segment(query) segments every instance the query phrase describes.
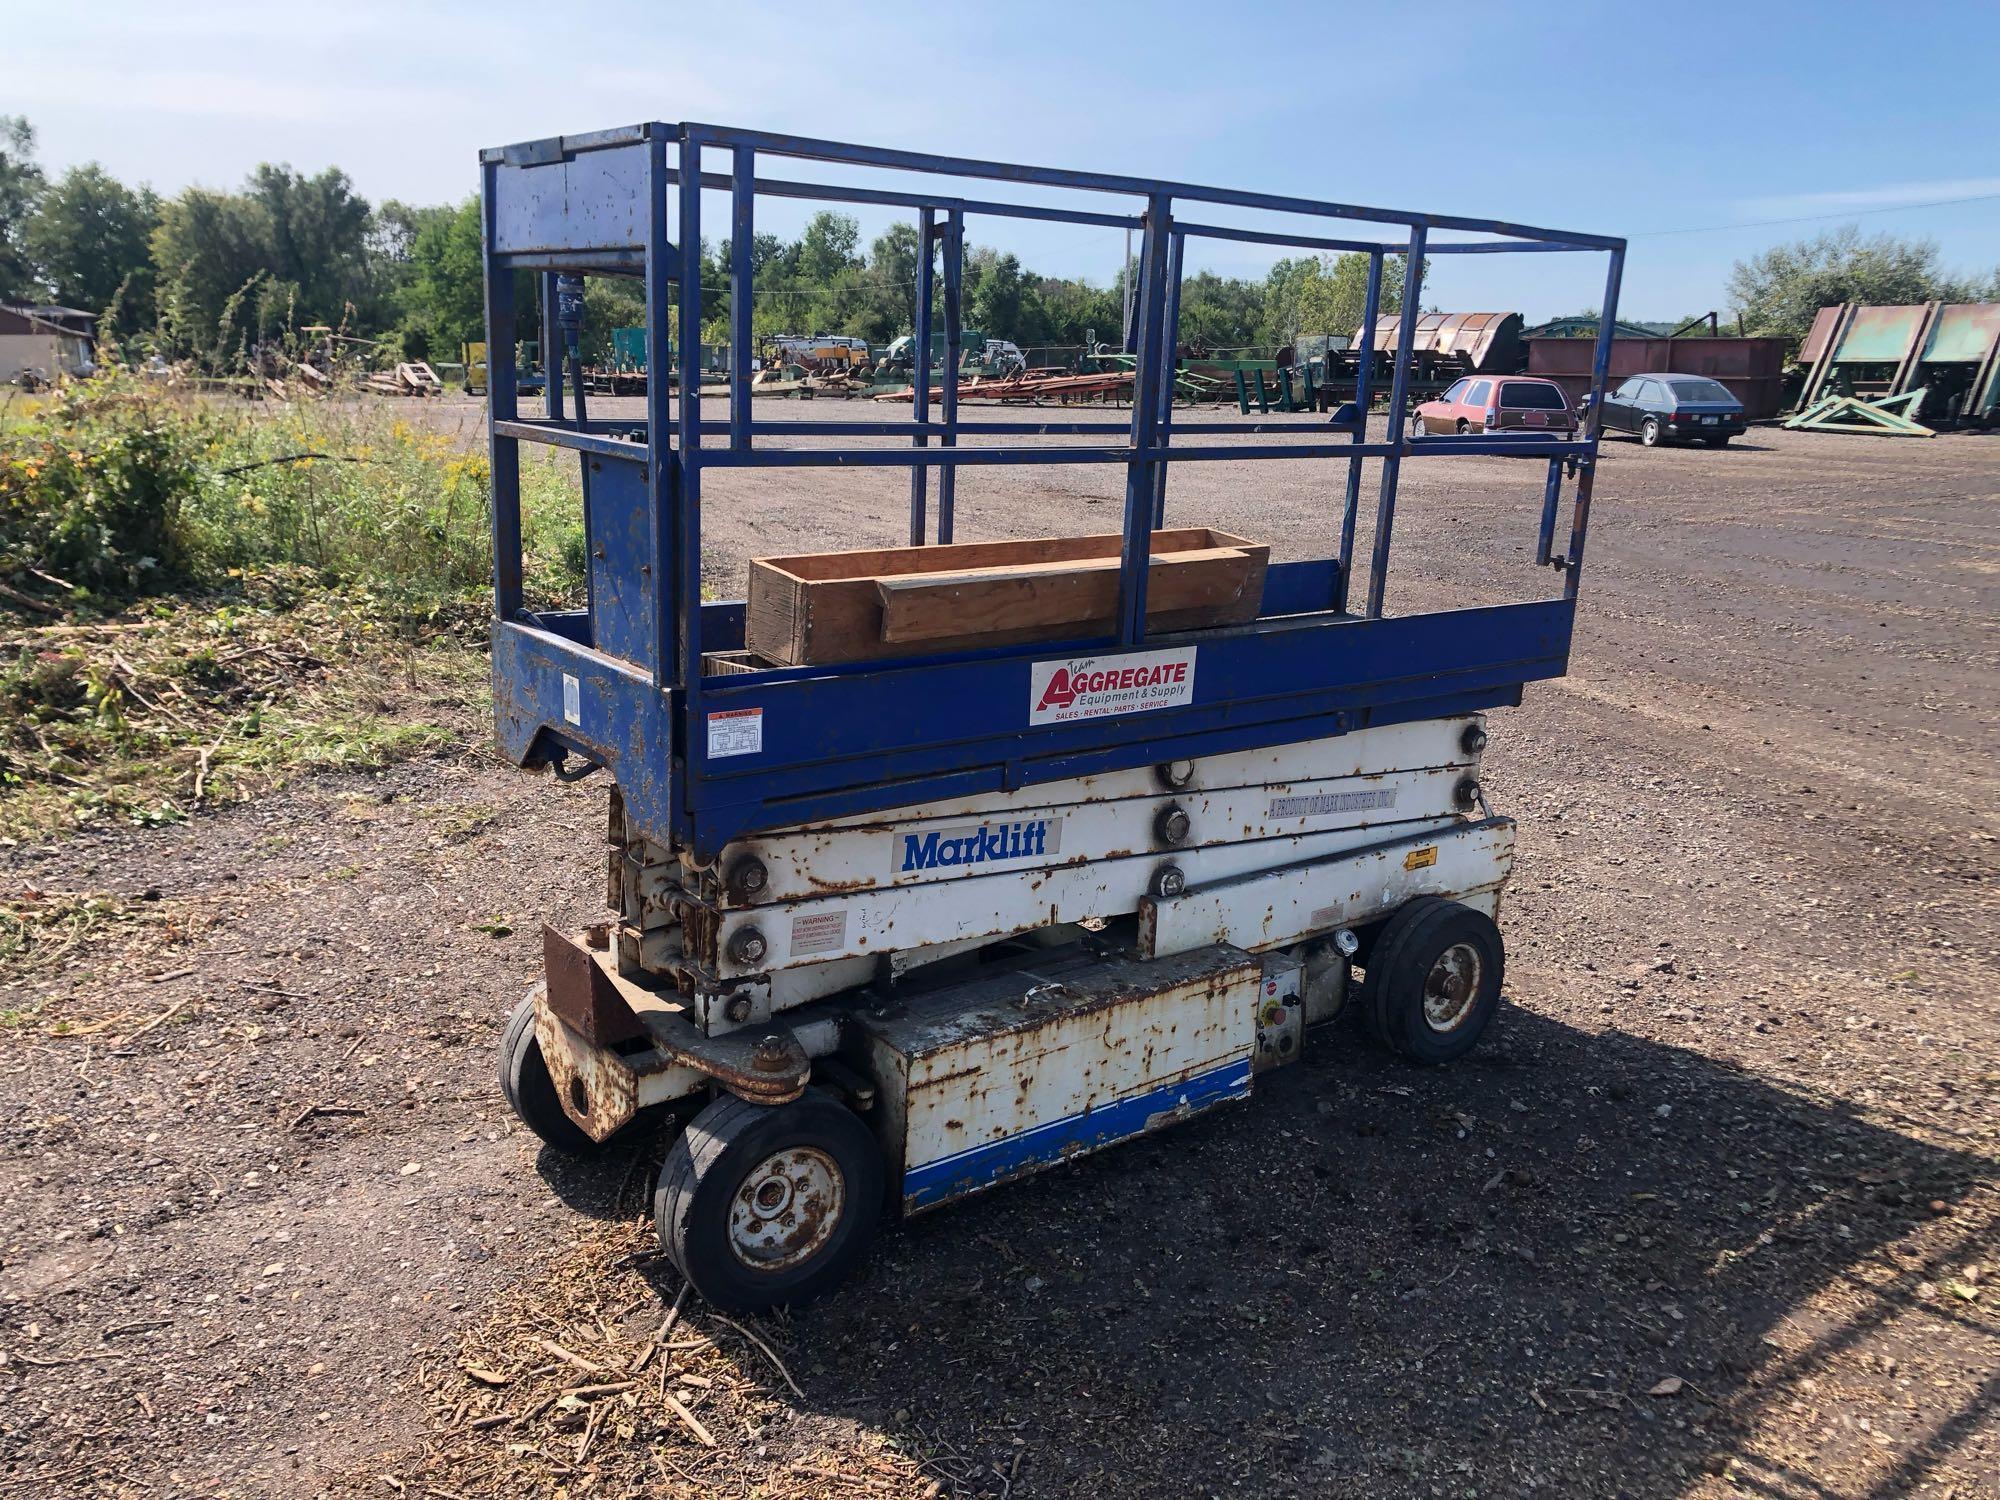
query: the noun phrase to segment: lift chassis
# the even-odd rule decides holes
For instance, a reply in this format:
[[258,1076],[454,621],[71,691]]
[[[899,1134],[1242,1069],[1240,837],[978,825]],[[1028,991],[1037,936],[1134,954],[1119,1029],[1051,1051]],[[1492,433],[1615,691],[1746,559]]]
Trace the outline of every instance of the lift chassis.
[[[557,351],[540,414],[523,413],[510,370],[493,371],[496,727],[510,759],[567,778],[609,772],[607,918],[574,931],[545,928],[543,973],[503,1036],[500,1083],[520,1118],[552,1147],[582,1153],[634,1138],[647,1118],[679,1121],[654,1202],[663,1248],[699,1290],[723,1306],[762,1308],[823,1292],[856,1268],[883,1218],[912,1214],[1248,1096],[1258,1073],[1299,1059],[1312,1027],[1357,1008],[1362,1029],[1417,1063],[1446,1063],[1474,1046],[1499,1002],[1505,953],[1496,920],[1513,861],[1514,822],[1491,811],[1480,781],[1489,712],[1567,667],[1598,438],[1513,434],[1407,443],[1408,326],[1393,355],[1386,439],[1369,442],[1367,381],[1350,408],[1265,422],[1176,421],[1171,399],[1183,254],[1191,237],[1368,255],[1367,331],[1376,327],[1386,256],[1405,258],[1405,325],[1416,315],[1425,257],[1513,250],[1602,252],[1609,257],[1591,412],[1601,409],[1623,242],[1521,226],[852,146],[691,124],[654,124],[492,150],[483,155],[489,347],[514,346],[516,274],[543,276],[543,347]],[[760,195],[905,206],[921,234],[913,339],[930,344],[940,286],[947,366],[955,356],[967,215],[1050,219],[1140,232],[1131,419],[961,420],[949,384],[935,415],[920,384],[906,418],[801,422],[752,418],[745,357],[705,401],[699,379],[702,214],[713,198],[728,209],[731,343],[749,350],[754,212]],[[909,471],[911,547],[953,541],[956,473],[968,463],[1121,464],[1127,493],[1115,624],[1110,635],[809,668],[743,662],[744,605],[701,598],[702,476],[734,468],[892,466]],[[1145,589],[1173,462],[1318,460],[1329,475],[1328,557],[1270,566],[1258,619],[1209,631],[1149,631]],[[1390,616],[1384,602],[1400,463],[1459,454],[1514,459],[1541,479],[1533,557],[1561,579],[1555,598]],[[649,383],[645,419],[590,417],[574,326],[584,276],[636,276],[647,292],[649,348],[676,350],[682,379]],[[577,453],[590,561],[585,608],[534,611],[521,576],[520,443]],[[1405,239],[1353,239],[1197,221],[1211,211],[1396,226]],[[881,169],[886,185],[806,184],[760,171],[784,159]],[[1365,462],[1380,469],[1369,557],[1356,544]],[[965,183],[1010,182],[1006,202],[959,195]],[[1123,200],[1117,213],[1074,208],[1077,191]]]

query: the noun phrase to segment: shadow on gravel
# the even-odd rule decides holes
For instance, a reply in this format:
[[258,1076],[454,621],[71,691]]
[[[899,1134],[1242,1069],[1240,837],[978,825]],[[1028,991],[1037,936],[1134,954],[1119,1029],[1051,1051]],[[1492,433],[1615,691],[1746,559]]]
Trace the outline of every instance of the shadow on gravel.
[[652,1193],[661,1164],[675,1135],[671,1126],[657,1124],[635,1130],[629,1142],[621,1135],[616,1144],[598,1156],[583,1158],[567,1155],[544,1145],[538,1151],[534,1169],[551,1191],[568,1209],[590,1218],[604,1221],[627,1220],[651,1212]]
[[[1715,1487],[1764,1496],[1895,1495],[1950,1470],[2000,1396],[1992,1378],[1976,1398],[1940,1373],[2000,1366],[1994,1330],[1946,1290],[1990,1240],[1989,1165],[1976,1156],[1928,1146],[1681,1049],[1615,1033],[1593,1035],[1511,1008],[1479,1054],[1444,1072],[1404,1067],[1336,1029],[1295,1067],[1264,1076],[1251,1103],[886,1230],[861,1278],[825,1302],[770,1320],[808,1397],[795,1406],[876,1427],[957,1476],[954,1494],[1564,1494],[1670,1497]],[[625,1218],[642,1208],[659,1146],[583,1170],[562,1162],[550,1183],[582,1212]],[[1783,1411],[1794,1447],[1768,1452],[1758,1428]],[[662,1263],[646,1273],[665,1302],[679,1281]]]
[[[1718,448],[1700,444],[1680,444],[1664,445],[1669,452],[1686,451],[1723,454],[1740,453],[1759,453],[1775,451],[1768,446],[1736,438]],[[1637,436],[1621,433],[1607,433],[1604,437],[1605,447],[1625,446],[1643,448]]]

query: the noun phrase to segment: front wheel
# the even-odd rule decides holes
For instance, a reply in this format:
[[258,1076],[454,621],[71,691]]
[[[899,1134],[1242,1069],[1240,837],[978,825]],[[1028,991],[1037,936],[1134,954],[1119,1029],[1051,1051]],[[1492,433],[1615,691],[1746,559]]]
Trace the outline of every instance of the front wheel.
[[1663,439],[1663,427],[1657,417],[1647,417],[1642,424],[1639,433],[1641,444],[1649,448],[1659,446]]
[[704,1108],[677,1141],[661,1173],[654,1209],[662,1249],[701,1295],[722,1308],[756,1311],[809,1299],[835,1287],[857,1267],[874,1239],[883,1199],[884,1173],[880,1151],[871,1133],[852,1111],[825,1093],[811,1090],[794,1103],[772,1106],[726,1097]]
[[1364,1013],[1381,1041],[1419,1063],[1438,1064],[1455,1060],[1472,1050],[1497,1009],[1504,969],[1504,948],[1496,923],[1481,911],[1440,897],[1418,897],[1397,910],[1377,938],[1365,972],[1362,1000]]
[[535,1002],[544,985],[536,984],[516,1006],[503,1033],[499,1063],[499,1080],[503,1096],[521,1122],[548,1145],[569,1155],[587,1155],[603,1149],[609,1142],[596,1142],[564,1112],[535,1031]]
[[1409,437],[1413,441],[1423,438],[1426,434],[1427,430],[1424,419],[1421,415],[1411,414]]

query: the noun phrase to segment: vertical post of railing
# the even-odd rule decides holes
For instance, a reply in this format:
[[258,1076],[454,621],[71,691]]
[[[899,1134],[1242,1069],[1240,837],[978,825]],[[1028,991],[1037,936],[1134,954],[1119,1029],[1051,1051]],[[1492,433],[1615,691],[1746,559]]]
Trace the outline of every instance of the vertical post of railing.
[[753,295],[752,249],[754,241],[755,149],[739,145],[732,151],[732,196],[730,297],[729,413],[731,450],[744,451],[751,447],[752,404],[750,385]]
[[[934,286],[932,257],[934,228],[934,211],[928,208],[918,210],[918,261],[912,356],[913,418],[919,429],[912,442],[916,448],[927,447],[927,435],[922,429],[928,421],[931,323]],[[910,502],[910,546],[924,546],[927,539],[928,468],[920,463],[912,467]]]
[[1408,438],[1404,431],[1410,376],[1414,361],[1415,329],[1420,301],[1427,227],[1420,223],[1413,226],[1407,251],[1397,349],[1395,353],[1388,422],[1391,451],[1383,460],[1366,613],[1369,619],[1382,617],[1401,451]]
[[678,619],[667,603],[679,595],[673,566],[678,528],[678,489],[672,455],[672,361],[668,354],[672,340],[672,287],[680,271],[669,231],[668,195],[670,174],[667,137],[661,132],[648,140],[647,203],[648,222],[644,272],[647,367],[646,401],[647,471],[655,635],[651,667],[656,684],[663,685],[677,679]]
[[[1170,238],[1165,277],[1166,299],[1164,322],[1163,350],[1166,363],[1157,412],[1156,440],[1163,449],[1170,444],[1172,409],[1178,378],[1178,331],[1185,236],[1175,232]],[[1154,492],[1151,524],[1156,529],[1164,526],[1169,463],[1163,458],[1154,470]]]
[[1616,307],[1621,286],[1624,251],[1622,245],[1610,252],[1601,321],[1593,361],[1590,408],[1585,435],[1591,449],[1582,460],[1573,506],[1571,535],[1566,566],[1565,598],[1576,599],[1579,590],[1599,442],[1602,428],[1602,414],[1616,319]]
[[1121,645],[1136,644],[1144,638],[1154,492],[1153,466],[1159,459],[1141,457],[1155,447],[1160,381],[1168,364],[1163,347],[1165,318],[1167,245],[1171,230],[1168,196],[1157,193],[1150,196],[1143,231],[1138,305],[1135,309],[1136,355],[1130,443],[1135,453],[1128,466],[1121,565],[1118,639]]
[[1134,273],[1134,299],[1125,352],[1135,357],[1134,388],[1135,401],[1138,381],[1137,364],[1139,352],[1143,347],[1143,330],[1145,319],[1145,306],[1149,295],[1148,274],[1152,259],[1146,254],[1142,231],[1141,251]]
[[[588,423],[586,381],[581,350],[585,281],[581,275],[557,274],[546,283],[554,298],[557,360],[551,369],[545,359],[545,374],[553,385],[562,386],[566,359],[575,431],[584,431]],[[596,556],[591,456],[579,451],[577,460],[583,520],[583,552],[587,561]],[[596,621],[597,577],[595,566],[585,566],[585,602],[587,618]]]
[[680,141],[677,237],[680,254],[676,340],[679,477],[676,587],[674,593],[680,633],[679,680],[694,714],[700,679],[701,536],[700,499],[701,400],[700,396],[702,148],[699,139],[684,128]]
[[[557,280],[556,272],[543,272],[538,281],[541,313],[540,348],[543,366],[545,413],[553,421],[561,421],[564,415],[562,354],[564,343],[557,316],[555,288]],[[488,356],[490,387],[494,354],[490,342]],[[511,344],[506,352],[510,363],[514,358],[514,350]]]
[[1537,566],[1546,566],[1550,561],[1561,491],[1562,463],[1561,458],[1551,458],[1548,462],[1536,552]]
[[518,332],[513,270],[496,265],[494,234],[497,165],[488,162],[482,166],[482,261],[485,286],[489,411],[489,444],[493,499],[491,517],[494,576],[494,614],[497,621],[513,621],[523,608],[523,577],[520,496],[519,440],[495,435],[495,423],[514,421],[518,415],[514,360],[496,360],[495,350],[512,349]]
[[[1358,445],[1365,442],[1371,401],[1372,362],[1379,310],[1384,254],[1375,250],[1369,254],[1369,271],[1353,402],[1357,416],[1352,440]],[[1348,609],[1363,463],[1357,456],[1349,461],[1339,538],[1338,563],[1334,609],[1343,613]],[[1332,352],[1329,348],[1327,357],[1330,368]]]
[[[956,447],[958,410],[958,373],[961,359],[962,325],[963,215],[958,208],[947,212],[943,245],[943,260],[945,303],[945,343],[942,406],[943,432],[939,441],[943,447]],[[946,464],[940,469],[937,534],[939,544],[950,544],[954,538],[956,465]]]

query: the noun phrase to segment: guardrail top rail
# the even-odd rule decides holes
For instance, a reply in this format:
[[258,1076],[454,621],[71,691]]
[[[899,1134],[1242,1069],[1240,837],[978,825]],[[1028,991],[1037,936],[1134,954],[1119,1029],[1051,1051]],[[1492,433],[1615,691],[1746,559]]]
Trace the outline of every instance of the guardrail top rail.
[[[868,147],[694,123],[654,123],[492,149],[481,153],[488,348],[513,348],[520,329],[515,273],[539,273],[548,373],[540,415],[523,413],[512,360],[489,369],[495,580],[494,673],[499,740],[518,764],[613,768],[633,831],[713,857],[731,840],[768,828],[1518,701],[1522,685],[1566,669],[1625,242],[1510,223]],[[743,605],[702,601],[702,476],[707,469],[890,466],[910,471],[909,543],[953,540],[956,472],[966,464],[1123,464],[1125,496],[1116,629],[1100,638],[875,662],[704,675],[704,662],[743,645]],[[1134,357],[1130,418],[966,419],[948,377],[933,413],[929,380],[917,377],[907,418],[815,421],[759,419],[752,412],[752,249],[760,197],[905,208],[919,225],[913,348],[929,349],[941,313],[945,371],[958,369],[966,218],[989,216],[1132,230],[1141,236],[1129,351]],[[1497,434],[1409,442],[1410,353],[1428,256],[1565,251],[1608,258],[1586,426],[1573,437]],[[1176,419],[1172,405],[1183,260],[1191,238],[1368,256],[1356,399],[1338,412],[1248,423]],[[1173,463],[1346,460],[1327,558],[1271,566],[1261,617],[1247,625],[1175,636],[1146,630],[1149,536],[1164,520]],[[1491,607],[1387,616],[1388,563],[1401,463],[1470,455],[1539,459],[1544,464],[1536,560],[1562,571],[1559,597]],[[577,451],[583,479],[588,598],[583,610],[531,612],[524,606],[519,446],[524,440]],[[572,276],[640,277],[654,359],[644,420],[590,418],[574,339],[582,302]],[[1177,663],[1176,689],[1138,711],[1078,717],[1043,702],[1048,675],[1085,657],[1113,670]],[[702,399],[704,193],[727,194],[729,344],[725,399]],[[1388,257],[1404,261],[1400,332],[1391,355],[1386,436],[1367,440],[1373,343]],[[1398,239],[1298,233],[1208,221],[1240,213],[1388,227]],[[1372,549],[1364,568],[1353,557],[1365,459],[1380,463]],[[835,181],[759,175],[786,162],[832,164]],[[1554,548],[1565,488],[1571,509],[1567,549]]]

